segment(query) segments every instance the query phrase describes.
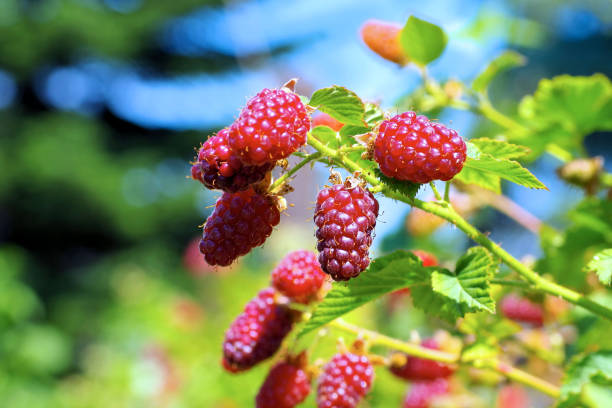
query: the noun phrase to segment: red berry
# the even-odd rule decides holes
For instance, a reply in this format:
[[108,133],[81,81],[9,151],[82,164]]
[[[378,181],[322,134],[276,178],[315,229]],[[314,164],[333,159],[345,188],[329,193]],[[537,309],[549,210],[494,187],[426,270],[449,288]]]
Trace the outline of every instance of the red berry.
[[239,372],[249,369],[258,363],[274,355],[279,348],[284,338],[292,328],[293,320],[291,311],[284,306],[275,303],[275,293],[273,289],[268,288],[263,290],[245,306],[244,310],[233,322],[225,334],[225,339],[223,345],[223,357],[222,364],[229,372]]
[[192,178],[196,179],[203,183],[208,189],[218,189],[230,192],[235,192],[247,189],[251,185],[256,183],[262,180],[266,177],[266,173],[273,169],[275,163],[266,163],[260,166],[248,166],[243,164],[240,159],[240,156],[231,149],[228,144],[228,138],[231,132],[235,132],[234,128],[225,128],[216,135],[208,139],[200,149],[197,162],[192,167]]
[[510,294],[503,298],[501,302],[501,311],[504,316],[512,320],[521,322],[530,323],[536,326],[542,326],[543,322],[543,312],[541,306],[532,302],[528,299],[522,298],[514,294]]
[[299,250],[291,253],[284,257],[272,272],[272,285],[280,292],[286,296],[297,302],[306,303],[315,298],[317,293],[324,283],[326,276],[322,271],[316,255],[312,251]]
[[352,187],[348,181],[344,184],[334,186],[321,190],[318,195],[314,219],[317,229],[316,236],[318,240],[319,261],[324,272],[328,273],[335,281],[346,280],[358,276],[369,264],[369,248],[372,242],[372,232],[375,226],[379,208],[378,203],[371,192],[357,185]]
[[321,126],[326,126],[337,132],[345,125],[329,115],[325,113],[321,113],[316,116],[312,118],[312,127]]
[[[404,379],[413,381],[418,380],[431,380],[439,378],[446,378],[453,374],[454,370],[451,366],[435,361],[406,355],[406,364],[400,366],[394,365],[391,366],[390,371],[397,376]],[[439,349],[437,342],[432,338],[423,341],[421,345],[427,348],[437,350]]]
[[496,408],[526,408],[530,407],[530,402],[527,393],[523,387],[516,385],[506,385],[500,389],[497,397],[497,401]]
[[447,379],[442,378],[430,381],[422,381],[414,382],[409,392],[404,399],[403,408],[430,408],[433,400],[440,396],[448,393],[450,387]]
[[365,44],[373,51],[383,58],[401,65],[406,64],[409,59],[403,51],[400,42],[399,38],[402,27],[400,24],[390,22],[375,20],[367,20],[361,28],[361,37]]
[[368,392],[371,386],[374,375],[373,367],[366,356],[349,353],[335,355],[329,363],[325,366],[324,371],[320,378],[317,393],[317,404],[318,408],[353,408],[357,406],[360,401]]
[[253,248],[262,245],[280,220],[280,213],[270,197],[264,196],[251,189],[234,193],[225,192],[216,202],[215,209],[206,222],[200,244],[200,251],[210,265],[217,265],[226,266],[232,263],[238,257],[246,254]]
[[430,122],[426,117],[410,111],[397,115],[381,124],[375,142],[374,158],[379,165],[382,173],[389,177],[419,183],[425,183],[435,180],[450,180],[461,170],[466,159],[466,144],[457,132],[438,123]]
[[306,372],[301,368],[294,364],[286,362],[281,362],[272,368],[261,387],[256,397],[256,408],[292,408],[304,401],[310,392],[310,379]]
[[304,105],[296,94],[282,90],[276,90],[264,89],[249,101],[234,124],[236,131],[231,133],[228,140],[231,147],[239,153],[243,162],[252,165],[260,165],[286,158],[306,143],[307,133],[310,129],[310,118]]

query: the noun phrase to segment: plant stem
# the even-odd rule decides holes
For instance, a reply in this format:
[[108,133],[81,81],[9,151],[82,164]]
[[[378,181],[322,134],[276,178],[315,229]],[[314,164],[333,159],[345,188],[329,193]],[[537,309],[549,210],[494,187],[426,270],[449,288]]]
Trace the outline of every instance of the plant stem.
[[442,197],[438,191],[433,181],[429,183],[429,184],[433,192],[436,199],[436,200],[441,201],[442,201]]
[[490,282],[492,284],[496,284],[506,286],[511,286],[525,288],[529,288],[532,286],[527,282],[523,281],[519,281],[502,279],[491,279]]
[[355,162],[340,154],[334,149],[328,147],[309,134],[308,139],[308,144],[338,164],[351,172],[360,172],[362,177],[378,191],[389,197],[406,203],[412,206],[438,216],[450,222],[466,233],[469,238],[486,248],[501,259],[507,265],[513,269],[526,280],[533,284],[533,288],[564,299],[574,304],[582,307],[594,313],[612,320],[612,309],[591,300],[579,293],[555,283],[541,276],[523,264],[478,230],[457,213],[449,202],[425,202],[416,198],[412,198],[398,192],[382,182]]
[[287,172],[281,176],[271,184],[268,191],[273,192],[281,187],[284,183],[287,180],[300,169],[308,163],[321,157],[321,152],[316,152],[307,156],[300,162]]
[[446,181],[445,184],[444,197],[444,201],[449,202],[450,202],[450,189],[451,183],[450,181]]
[[402,341],[346,322],[342,319],[336,319],[328,324],[328,326],[350,333],[362,336],[372,344],[388,347],[393,350],[400,351],[412,356],[449,364],[463,364],[487,368],[495,371],[509,378],[538,390],[554,398],[558,398],[560,394],[559,388],[554,385],[501,361],[497,359],[489,360],[483,363],[474,361],[468,362],[463,362],[460,355],[445,352],[427,348],[411,343]]

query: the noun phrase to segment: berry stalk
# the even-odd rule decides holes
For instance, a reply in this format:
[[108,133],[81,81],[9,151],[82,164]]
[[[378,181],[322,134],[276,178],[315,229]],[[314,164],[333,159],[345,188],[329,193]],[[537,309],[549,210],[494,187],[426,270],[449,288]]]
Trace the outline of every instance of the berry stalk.
[[373,186],[371,192],[381,192],[386,196],[403,202],[444,219],[455,225],[474,241],[486,248],[498,257],[506,264],[513,269],[527,281],[533,284],[533,289],[560,297],[593,313],[612,320],[612,309],[598,303],[577,292],[544,278],[523,264],[477,229],[455,211],[451,204],[447,202],[427,202],[398,193],[374,176],[362,168],[355,162],[336,150],[325,145],[309,133],[307,143],[321,153],[329,158],[338,165],[351,172],[361,172],[361,177]]
[[559,388],[552,384],[497,359],[489,359],[485,361],[477,361],[465,362],[461,361],[460,355],[453,354],[428,348],[389,337],[376,332],[359,327],[346,322],[342,319],[336,319],[328,324],[328,326],[350,333],[358,335],[368,340],[370,344],[384,346],[394,350],[400,351],[413,356],[444,363],[469,365],[481,368],[486,368],[497,372],[514,381],[524,384],[556,399],[560,397],[560,392]]

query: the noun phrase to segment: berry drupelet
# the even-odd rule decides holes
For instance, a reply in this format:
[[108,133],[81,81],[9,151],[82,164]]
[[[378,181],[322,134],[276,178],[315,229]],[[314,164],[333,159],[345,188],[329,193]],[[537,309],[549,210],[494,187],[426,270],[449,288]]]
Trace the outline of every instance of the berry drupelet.
[[288,308],[275,302],[275,293],[273,289],[269,288],[263,290],[245,306],[244,310],[233,322],[225,334],[225,339],[223,345],[223,358],[222,363],[225,369],[231,372],[239,372],[249,369],[258,363],[274,355],[279,348],[283,340],[292,327],[293,321],[293,314]]
[[379,208],[378,202],[371,192],[354,183],[349,179],[343,184],[334,185],[319,192],[317,199],[314,221],[317,227],[316,236],[318,240],[319,261],[324,272],[330,275],[336,281],[346,280],[358,276],[369,264],[369,248],[372,242],[372,232],[376,224]]
[[320,266],[317,257],[313,252],[304,250],[299,250],[290,253],[284,257],[272,272],[272,285],[281,293],[294,301],[307,304],[314,299],[325,281],[326,277]]
[[192,178],[201,181],[208,189],[218,189],[229,192],[235,192],[245,190],[251,185],[263,180],[268,172],[272,170],[274,166],[273,162],[268,163],[258,166],[254,166],[244,165],[240,159],[240,156],[229,147],[228,142],[228,138],[231,133],[237,131],[232,127],[219,131],[217,135],[208,139],[199,150],[197,161],[192,165]]
[[349,353],[335,355],[327,364],[324,368],[324,371],[320,378],[317,393],[317,408],[355,408],[363,398],[369,391],[373,381],[374,373],[373,367],[366,356]]
[[280,222],[280,212],[274,203],[272,198],[255,192],[252,188],[241,192],[231,193],[225,192],[217,201],[213,212],[206,222],[200,244],[200,251],[210,265],[228,266],[237,258],[248,253],[251,249],[263,244],[274,228]]
[[[454,368],[446,364],[435,361],[406,355],[406,363],[402,365],[392,365],[390,371],[395,375],[400,378],[413,381],[418,380],[431,380],[439,378],[444,378],[448,377],[454,373]],[[435,350],[439,349],[437,342],[432,338],[423,341],[421,345],[424,347]]]
[[374,157],[379,166],[382,173],[389,177],[419,183],[427,183],[434,180],[448,181],[460,172],[466,159],[466,144],[457,132],[438,123],[431,122],[424,116],[409,111],[395,116],[388,120],[383,121],[379,128],[374,144]]
[[293,363],[283,361],[272,368],[261,387],[256,397],[256,408],[292,408],[304,401],[310,392],[311,386],[309,377],[305,370]]
[[305,106],[295,93],[282,90],[276,90],[264,89],[249,101],[234,124],[236,131],[231,133],[228,139],[230,147],[240,154],[241,160],[247,165],[261,165],[286,158],[306,143],[307,134],[311,125],[310,118]]

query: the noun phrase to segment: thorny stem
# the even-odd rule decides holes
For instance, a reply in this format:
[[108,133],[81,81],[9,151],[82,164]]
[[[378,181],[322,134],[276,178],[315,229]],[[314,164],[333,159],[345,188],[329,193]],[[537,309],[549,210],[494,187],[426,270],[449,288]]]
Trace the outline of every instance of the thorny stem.
[[458,227],[470,238],[496,255],[503,262],[518,273],[521,277],[532,284],[534,289],[562,298],[574,304],[582,307],[594,313],[612,320],[612,309],[598,303],[573,290],[557,284],[541,276],[523,264],[494,242],[486,235],[478,230],[456,212],[449,202],[426,202],[400,193],[392,189],[352,160],[339,153],[334,149],[325,145],[309,134],[308,139],[308,144],[340,166],[352,172],[361,172],[361,177],[373,186],[373,191],[380,192],[389,197],[443,218]]
[[307,156],[300,162],[287,172],[281,176],[270,185],[269,190],[271,193],[278,189],[293,175],[304,166],[310,162],[318,159],[322,156],[320,152],[316,152]]
[[355,325],[346,322],[342,319],[336,319],[328,324],[328,326],[350,333],[361,336],[373,345],[378,345],[390,348],[390,349],[403,352],[409,355],[449,364],[464,364],[493,370],[515,381],[531,387],[544,393],[554,398],[558,398],[561,394],[559,388],[550,383],[532,375],[498,359],[476,360],[467,362],[461,360],[461,356],[459,355],[431,349],[383,335],[377,332],[365,329]]

